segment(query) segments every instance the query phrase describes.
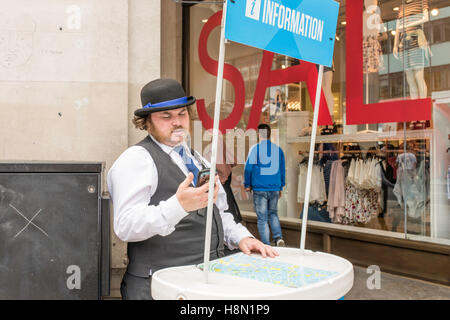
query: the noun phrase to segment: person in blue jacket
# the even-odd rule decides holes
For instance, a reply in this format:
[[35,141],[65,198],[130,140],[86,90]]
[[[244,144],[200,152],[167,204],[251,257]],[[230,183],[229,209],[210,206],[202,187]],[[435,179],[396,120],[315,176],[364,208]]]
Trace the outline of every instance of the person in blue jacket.
[[281,196],[283,187],[285,186],[285,157],[281,148],[270,141],[271,129],[268,124],[259,124],[258,131],[259,143],[255,145],[249,150],[249,154],[245,165],[244,174],[244,185],[247,192],[253,192],[253,197],[254,205],[257,216],[257,227],[262,243],[270,245],[270,236],[269,225],[272,232],[274,243],[278,246],[285,246],[284,242],[277,210],[277,206],[278,200]]

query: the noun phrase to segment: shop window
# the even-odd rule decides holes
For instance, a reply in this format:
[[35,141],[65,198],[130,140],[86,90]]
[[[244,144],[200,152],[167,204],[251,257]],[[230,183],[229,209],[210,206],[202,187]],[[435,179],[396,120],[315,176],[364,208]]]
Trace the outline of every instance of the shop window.
[[450,40],[450,21],[446,21],[448,22],[444,25],[444,41],[449,42]]
[[[337,28],[338,39],[335,43],[333,69],[324,74],[323,93],[334,122],[333,126],[319,128],[314,158],[316,164],[309,219],[332,224],[356,226],[365,229],[373,229],[429,237],[435,236],[450,239],[450,231],[444,228],[437,228],[435,224],[446,220],[439,210],[448,210],[448,204],[437,206],[430,189],[437,188],[442,192],[444,170],[437,172],[437,162],[442,161],[432,157],[432,144],[441,151],[445,149],[442,141],[434,142],[434,122],[427,120],[350,125],[346,124],[348,75],[346,71],[346,50],[348,27],[340,24]],[[450,40],[450,25],[449,18],[424,22],[411,33],[396,30],[397,20],[403,21],[403,16],[392,8],[405,5],[405,0],[373,1],[352,0],[361,4],[367,21],[381,21],[386,28],[364,29],[373,35],[363,51],[365,61],[370,62],[370,67],[363,73],[364,101],[379,103],[401,100],[407,103],[414,99],[433,96],[437,91],[450,90],[450,56],[437,51],[431,55],[423,41],[423,36],[430,47]],[[300,218],[303,206],[304,168],[308,156],[313,106],[310,93],[305,82],[295,82],[270,87],[265,90],[259,121],[270,125],[275,134],[273,140],[286,152],[287,184],[279,203],[278,212],[281,217]],[[202,66],[198,53],[199,38],[204,22],[221,9],[216,5],[203,4],[190,6],[189,64],[190,93],[213,109],[216,78]],[[247,127],[252,110],[264,51],[230,42],[226,47],[225,63],[236,69],[242,77],[245,89],[245,103],[241,117],[234,130],[247,134]],[[248,133],[243,144],[234,146],[235,152],[244,154],[233,169],[232,188],[241,210],[254,211],[251,191],[247,193],[243,187],[245,160],[251,147],[251,137]],[[331,168],[338,163],[343,166],[346,177],[339,189],[345,198],[344,203],[338,204],[339,210],[329,200]],[[236,80],[225,78],[223,97],[227,112],[221,114],[222,121],[236,109],[238,104]],[[282,70],[303,64],[298,60],[274,54],[271,70]],[[212,59],[217,60],[219,31],[217,27],[209,36],[207,47]],[[347,11],[345,1],[340,1],[340,22],[345,20]],[[389,184],[380,185],[380,165]],[[432,185],[431,176],[438,178],[442,186]],[[355,169],[357,164],[360,173],[352,172],[348,180],[348,172]],[[447,169],[448,163],[443,161],[438,167]],[[367,12],[364,4],[376,5]],[[203,146],[209,145],[210,141],[204,141]],[[431,1],[419,0],[430,5]]]
[[444,82],[445,78],[445,74],[444,74],[437,72],[433,74],[433,90],[439,91],[444,89],[445,87]]
[[440,24],[438,24],[433,26],[433,43],[438,43],[443,41],[442,27],[444,27]]
[[391,46],[388,44],[391,42],[393,42],[393,39],[390,39],[390,36],[389,38],[381,40],[380,43],[383,55],[384,54],[388,54],[391,50]]
[[386,99],[391,96],[389,90],[389,80],[388,76],[382,76],[384,77],[380,77],[380,99]]
[[450,70],[448,67],[446,71],[446,73],[445,71],[447,85],[446,90],[450,90]]
[[396,98],[403,97],[404,95],[404,79],[403,73],[395,73],[397,74],[392,74],[390,77],[390,90],[391,96],[392,98]]
[[[433,76],[432,70],[431,68],[429,69],[424,70],[424,83],[429,85],[430,87],[431,88],[427,88],[427,91],[431,92],[435,90],[437,90],[433,88],[433,82],[431,81]],[[409,89],[409,86],[408,87]]]

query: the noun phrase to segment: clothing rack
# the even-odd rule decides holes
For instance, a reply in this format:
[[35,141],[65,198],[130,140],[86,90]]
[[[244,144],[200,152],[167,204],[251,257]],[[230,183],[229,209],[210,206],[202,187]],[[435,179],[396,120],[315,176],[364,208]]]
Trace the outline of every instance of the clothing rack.
[[[404,153],[404,149],[394,149],[384,150],[378,149],[380,150],[346,150],[348,151],[341,150],[343,151],[337,150],[322,150],[314,151],[315,154],[329,154],[327,153],[336,154],[342,154],[340,153],[346,154],[350,153],[351,154],[359,154],[361,153],[376,154],[381,152],[386,153]],[[424,149],[415,149],[411,150],[407,150],[407,152],[409,151],[422,152],[429,152],[428,150]],[[298,154],[301,155],[305,154],[309,154],[309,152],[303,151],[299,151]]]

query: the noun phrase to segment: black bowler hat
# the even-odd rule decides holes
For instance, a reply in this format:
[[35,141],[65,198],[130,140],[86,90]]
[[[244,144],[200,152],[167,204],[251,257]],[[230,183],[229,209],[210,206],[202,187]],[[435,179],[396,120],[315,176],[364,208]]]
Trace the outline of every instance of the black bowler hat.
[[171,79],[157,79],[146,84],[141,91],[141,96],[142,108],[134,111],[135,116],[145,117],[151,113],[166,110],[170,110],[192,105],[197,100],[192,96],[187,97],[183,88],[178,81]]

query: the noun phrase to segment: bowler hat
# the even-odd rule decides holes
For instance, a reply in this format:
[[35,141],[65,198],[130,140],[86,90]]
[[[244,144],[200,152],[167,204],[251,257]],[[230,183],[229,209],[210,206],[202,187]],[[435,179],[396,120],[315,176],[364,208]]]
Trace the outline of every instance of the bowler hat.
[[178,81],[171,79],[157,79],[146,84],[141,91],[141,96],[142,108],[135,110],[134,115],[141,117],[145,117],[151,113],[166,110],[170,110],[192,105],[197,100],[192,96],[187,97],[183,88]]

